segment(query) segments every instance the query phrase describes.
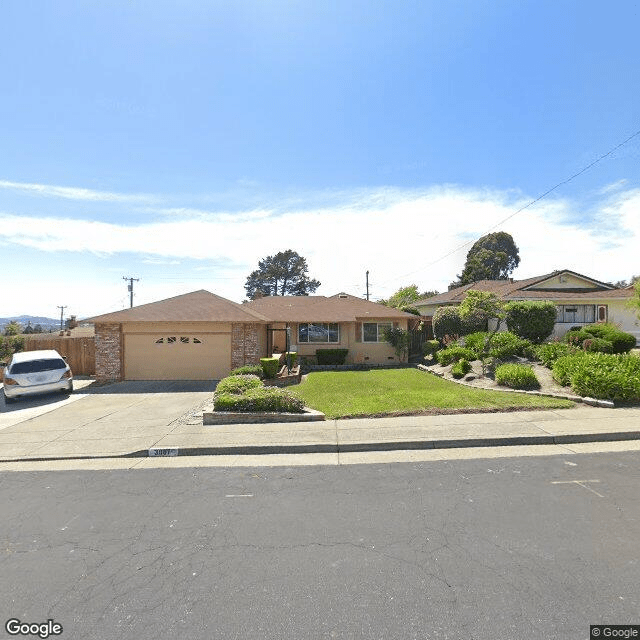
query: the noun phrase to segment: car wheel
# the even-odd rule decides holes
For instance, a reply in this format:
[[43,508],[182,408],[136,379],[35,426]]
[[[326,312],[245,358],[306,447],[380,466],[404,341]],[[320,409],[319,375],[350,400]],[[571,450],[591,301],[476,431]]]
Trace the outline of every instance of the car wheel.
[[6,404],[11,404],[15,402],[17,400],[14,398],[8,397],[4,391],[3,392],[4,399]]

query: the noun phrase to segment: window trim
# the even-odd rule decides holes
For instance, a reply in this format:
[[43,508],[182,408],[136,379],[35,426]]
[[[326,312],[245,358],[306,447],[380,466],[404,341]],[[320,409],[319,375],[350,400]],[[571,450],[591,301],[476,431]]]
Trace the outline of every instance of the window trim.
[[[361,326],[362,336],[362,342],[370,344],[384,343],[388,344],[384,339],[383,334],[381,330],[381,326],[393,328],[393,322],[388,322],[384,321],[382,322],[373,321],[369,322],[362,322],[362,328]],[[365,339],[365,325],[373,325],[374,323],[376,326],[376,340],[369,340]]]

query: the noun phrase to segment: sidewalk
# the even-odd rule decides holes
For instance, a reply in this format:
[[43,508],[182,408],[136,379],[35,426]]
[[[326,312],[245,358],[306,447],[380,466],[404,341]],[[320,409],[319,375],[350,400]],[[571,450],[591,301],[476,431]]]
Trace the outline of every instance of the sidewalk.
[[50,429],[40,431],[20,429],[21,447],[15,445],[18,429],[8,429],[0,433],[0,462],[19,461],[100,459],[105,458],[144,458],[152,454],[173,456],[249,455],[364,452],[534,445],[551,445],[632,440],[640,440],[640,407],[607,409],[580,406],[573,409],[517,412],[398,417],[267,424],[241,424],[205,426],[196,412],[170,424],[161,424],[150,415],[137,424],[109,424],[109,430],[86,427],[70,430],[68,424],[51,422],[56,413],[50,414]]

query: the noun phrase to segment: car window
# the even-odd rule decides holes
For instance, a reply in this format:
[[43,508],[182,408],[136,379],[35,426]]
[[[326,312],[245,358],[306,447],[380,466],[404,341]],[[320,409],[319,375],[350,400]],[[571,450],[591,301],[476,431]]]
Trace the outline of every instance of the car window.
[[41,359],[15,363],[11,368],[11,374],[24,374],[41,372],[61,369],[65,369],[67,365],[61,358],[47,358],[45,359]]

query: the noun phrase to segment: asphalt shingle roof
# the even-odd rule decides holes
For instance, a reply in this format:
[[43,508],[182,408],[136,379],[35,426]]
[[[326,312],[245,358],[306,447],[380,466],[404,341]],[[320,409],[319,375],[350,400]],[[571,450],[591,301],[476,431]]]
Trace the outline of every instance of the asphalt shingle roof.
[[268,322],[269,319],[245,305],[239,304],[205,290],[201,290],[119,311],[96,316],[82,321],[95,323],[118,322],[209,322],[213,321],[224,322],[256,322],[261,323]]
[[347,294],[341,293],[330,297],[320,296],[270,296],[251,301],[243,305],[252,309],[276,322],[340,322],[361,320],[369,318],[397,320],[417,317],[410,314]]

